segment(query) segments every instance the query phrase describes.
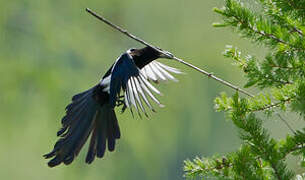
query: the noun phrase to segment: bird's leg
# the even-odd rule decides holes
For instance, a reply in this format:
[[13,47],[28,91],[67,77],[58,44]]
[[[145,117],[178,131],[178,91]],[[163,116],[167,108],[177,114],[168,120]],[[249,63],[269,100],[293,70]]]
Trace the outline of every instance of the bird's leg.
[[127,107],[125,103],[124,102],[122,109],[121,108],[121,113],[124,113]]
[[125,104],[124,97],[125,96],[120,95],[122,96],[118,96],[117,102],[116,106],[120,106],[124,104]]
[[116,106],[120,106],[126,103],[123,102],[125,101],[123,100],[117,100],[117,102]]
[[122,95],[118,97],[119,99],[117,101],[117,105],[115,106],[119,106],[123,105],[122,110],[121,108],[121,113],[122,113],[126,110],[127,106],[125,103],[124,96]]

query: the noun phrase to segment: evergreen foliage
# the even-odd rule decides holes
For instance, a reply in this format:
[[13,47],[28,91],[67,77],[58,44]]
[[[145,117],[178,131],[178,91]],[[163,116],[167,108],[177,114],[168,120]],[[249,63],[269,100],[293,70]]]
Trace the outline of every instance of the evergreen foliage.
[[[228,46],[223,55],[231,59],[243,70],[247,82],[244,87],[256,87],[262,90],[253,97],[242,98],[237,91],[231,98],[224,93],[215,99],[215,107],[216,111],[225,112],[226,116],[230,119],[239,130],[239,135],[243,145],[236,151],[223,156],[216,155],[209,158],[197,158],[191,161],[186,159],[184,167],[186,177],[194,178],[197,177],[216,177],[219,179],[277,179],[281,180],[296,179],[300,180],[305,179],[303,175],[298,175],[292,170],[288,168],[285,161],[288,155],[297,156],[301,161],[299,165],[304,168],[305,166],[305,126],[301,127],[297,130],[293,130],[289,126],[289,122],[282,118],[279,112],[285,113],[294,112],[298,114],[304,119],[305,111],[305,0],[262,0],[250,1],[250,5],[238,0],[225,0],[225,6],[221,9],[215,8],[214,11],[223,17],[224,22],[214,24],[215,27],[231,27],[238,32],[244,37],[255,43],[262,44],[268,48],[268,53],[263,60],[251,55],[243,55],[236,47]],[[285,139],[276,139],[270,136],[269,131],[263,125],[264,118],[267,119],[273,116],[281,119],[291,129],[292,133],[286,135]],[[250,7],[251,3],[257,3],[260,7],[255,9]],[[257,112],[263,112],[265,116],[257,116]]]

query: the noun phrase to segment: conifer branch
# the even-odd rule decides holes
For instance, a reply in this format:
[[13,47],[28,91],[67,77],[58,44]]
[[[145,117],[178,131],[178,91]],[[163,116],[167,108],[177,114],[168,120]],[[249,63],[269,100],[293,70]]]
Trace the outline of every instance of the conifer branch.
[[269,110],[273,108],[279,107],[280,106],[285,103],[290,101],[291,99],[289,98],[286,100],[275,103],[272,103],[269,105],[264,106],[257,109],[251,109],[250,112],[255,112]]
[[[304,33],[305,26],[304,22],[305,16],[305,12],[295,7],[305,7],[305,0],[259,0],[262,9],[255,11],[244,6],[242,0],[225,0],[225,5],[223,9],[214,8],[214,11],[223,17],[224,23],[218,23],[213,25],[216,27],[232,27],[241,33],[245,37],[253,40],[252,42],[264,44],[268,48],[268,52],[264,59],[258,60],[253,56],[249,55],[242,57],[241,52],[231,46],[225,50],[224,56],[234,60],[237,65],[242,69],[245,75],[248,80],[245,87],[258,87],[265,90],[263,93],[259,93],[253,98],[241,98],[236,94],[230,98],[224,93],[215,99],[215,110],[225,112],[226,117],[230,118],[236,127],[240,130],[239,134],[242,141],[241,149],[229,154],[234,154],[237,156],[231,156],[232,168],[226,169],[226,175],[231,179],[275,179],[282,180],[300,178],[296,173],[289,169],[285,161],[288,154],[301,157],[301,166],[305,167],[305,128],[302,130],[295,130],[291,127],[286,119],[281,116],[282,115],[273,108],[279,108],[284,112],[296,112],[305,119],[305,65],[304,61],[305,53]],[[263,120],[255,116],[258,111],[265,113],[267,118],[275,114],[288,128],[292,133],[286,134],[286,139],[273,139],[267,129],[263,127]],[[194,178],[200,176],[205,177],[211,175],[214,177],[225,177],[220,174],[214,173],[215,169],[205,169],[197,174],[190,174],[195,168],[199,166],[204,167],[209,164],[196,160],[193,167],[184,164],[188,171],[185,175],[189,174]],[[212,160],[215,158],[202,158]],[[289,3],[293,3],[294,8]],[[274,104],[272,100],[276,101]]]
[[267,33],[263,31],[259,31],[254,28],[250,26],[249,25],[249,24],[242,19],[240,19],[240,17],[234,15],[231,17],[233,17],[241,24],[247,28],[251,31],[259,35],[268,38],[266,39],[271,39],[277,42],[285,45],[292,48],[293,49],[300,51],[304,51],[304,49],[296,47],[296,46],[285,41],[279,38],[273,34],[271,33]]

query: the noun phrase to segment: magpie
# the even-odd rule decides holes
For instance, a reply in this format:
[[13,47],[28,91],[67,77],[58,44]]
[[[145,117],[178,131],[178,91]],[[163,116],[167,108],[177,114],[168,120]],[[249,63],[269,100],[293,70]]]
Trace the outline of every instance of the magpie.
[[151,82],[160,83],[158,82],[169,80],[177,81],[170,73],[180,74],[182,71],[153,60],[169,57],[150,47],[145,47],[140,49],[130,49],[121,55],[109,69],[102,78],[99,83],[90,89],[73,96],[72,101],[66,108],[66,115],[61,119],[62,128],[57,132],[58,140],[54,146],[53,150],[49,153],[43,156],[47,159],[52,158],[48,163],[48,167],[54,167],[62,163],[67,165],[73,162],[76,157],[91,134],[88,151],[86,157],[86,163],[91,164],[96,157],[101,158],[103,157],[107,147],[109,151],[114,151],[116,142],[121,136],[120,130],[114,108],[122,105],[122,113],[126,108],[130,109],[133,116],[133,107],[140,117],[141,113],[148,117],[146,108],[154,112],[155,111],[151,102],[154,102],[161,107],[163,106],[153,93],[160,94],[160,91],[153,86]]

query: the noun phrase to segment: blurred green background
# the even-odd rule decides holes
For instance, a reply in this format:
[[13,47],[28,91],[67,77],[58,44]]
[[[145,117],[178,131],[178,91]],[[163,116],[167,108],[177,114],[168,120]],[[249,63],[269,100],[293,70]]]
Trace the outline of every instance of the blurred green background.
[[[250,52],[262,54],[266,51],[262,48],[255,48],[228,29],[213,28],[212,23],[221,19],[212,11],[213,7],[222,7],[223,0],[195,0],[191,1],[181,0],[157,0],[153,1],[131,0],[127,1],[117,0],[64,0],[18,0],[12,1],[0,0],[0,115],[1,119],[0,132],[0,179],[66,179],[98,179],[102,180],[119,179],[183,179],[183,160],[201,155],[209,156],[215,153],[233,152],[240,144],[237,135],[237,131],[230,122],[224,120],[224,115],[213,111],[213,99],[223,90],[232,95],[233,91],[180,64],[166,60],[160,61],[183,70],[187,74],[176,76],[181,82],[163,84],[158,87],[165,95],[159,98],[166,107],[160,109],[148,119],[133,118],[128,111],[118,115],[122,136],[118,143],[116,151],[112,153],[107,152],[105,158],[96,160],[89,166],[84,163],[87,145],[83,149],[77,159],[69,166],[62,165],[52,169],[48,168],[42,155],[52,149],[57,138],[56,133],[60,126],[60,120],[64,113],[64,108],[70,101],[72,95],[87,89],[97,83],[105,72],[121,53],[132,47],[142,47],[139,44],[112,30],[85,12],[85,8],[89,7],[151,43],[168,50],[178,56],[223,78],[241,86],[244,80],[237,67],[231,66],[232,62],[223,58],[221,54],[226,44],[236,45]],[[269,123],[276,133],[288,129],[281,123]]]

